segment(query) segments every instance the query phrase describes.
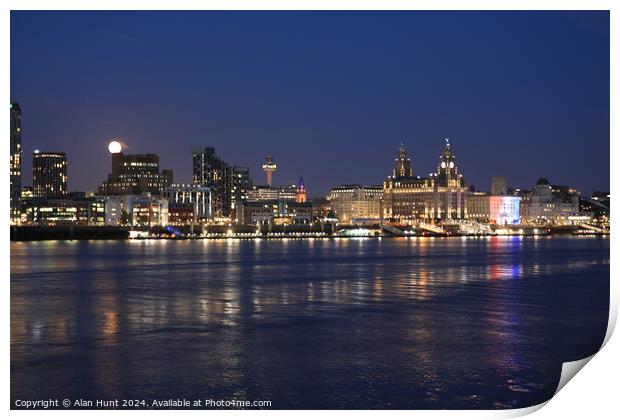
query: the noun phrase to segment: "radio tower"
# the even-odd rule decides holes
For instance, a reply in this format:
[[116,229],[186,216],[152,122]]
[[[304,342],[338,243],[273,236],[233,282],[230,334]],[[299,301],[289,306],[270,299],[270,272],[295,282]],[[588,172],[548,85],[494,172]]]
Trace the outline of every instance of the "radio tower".
[[262,165],[262,169],[265,173],[266,171],[267,179],[267,184],[272,187],[272,174],[277,171],[277,165],[273,162],[273,158],[271,155],[267,155],[266,160],[266,162]]

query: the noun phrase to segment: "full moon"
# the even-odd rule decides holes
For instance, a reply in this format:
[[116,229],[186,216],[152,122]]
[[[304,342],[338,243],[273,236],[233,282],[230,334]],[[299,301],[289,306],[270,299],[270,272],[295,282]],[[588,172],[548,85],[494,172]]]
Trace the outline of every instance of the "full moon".
[[111,154],[120,153],[122,149],[122,146],[120,142],[116,141],[111,141],[108,146],[109,151]]

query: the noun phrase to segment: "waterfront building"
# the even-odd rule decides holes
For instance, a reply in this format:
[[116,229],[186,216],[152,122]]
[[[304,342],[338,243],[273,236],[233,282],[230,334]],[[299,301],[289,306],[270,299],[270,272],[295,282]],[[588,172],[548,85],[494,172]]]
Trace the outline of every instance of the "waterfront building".
[[147,227],[164,226],[168,225],[168,200],[162,199],[146,195],[147,196],[137,196],[130,195],[124,196],[125,204],[125,208],[130,217],[131,226],[138,227]]
[[111,226],[153,227],[160,226],[167,226],[169,219],[169,206],[167,200],[147,193],[143,195],[133,195],[131,194],[119,196],[99,196],[98,199],[105,203],[105,226]]
[[410,224],[419,221],[435,221],[466,218],[467,214],[466,204],[467,194],[467,188],[465,182],[456,165],[450,142],[446,138],[446,143],[440,156],[437,172],[429,174],[426,178],[414,175],[406,150],[402,143],[394,165],[393,174],[383,183],[384,216],[392,221],[404,224]]
[[196,213],[195,205],[189,204],[169,204],[168,215],[168,224],[171,226],[191,226],[195,224],[197,220]]
[[467,214],[469,219],[484,223],[488,223],[490,219],[490,203],[489,194],[482,192],[469,192],[467,199]]
[[331,189],[327,197],[330,206],[341,224],[355,224],[361,221],[373,220],[380,224],[382,212],[383,186],[379,185],[368,186],[364,186],[357,184],[343,185]]
[[108,176],[107,180],[103,182],[98,191],[99,195],[139,195],[144,194],[161,195],[163,190],[172,184],[173,180],[173,170],[165,169],[160,172],[159,165],[159,156],[151,153],[145,154],[124,154],[121,149],[119,143],[118,149],[114,149],[110,148],[112,161],[112,171]]
[[33,186],[22,186],[20,194],[20,205],[19,209],[20,215],[20,219],[19,223],[28,223],[27,216],[27,210],[30,204],[34,197]]
[[329,217],[327,216],[331,214],[334,219],[335,215],[331,208],[330,203],[326,197],[316,197],[312,199],[312,212],[313,220],[324,221]]
[[36,198],[61,198],[67,195],[67,158],[65,153],[59,152],[43,152],[35,150],[32,157],[33,195]]
[[311,225],[313,221],[313,206],[311,202],[297,203],[293,201],[277,200],[263,200],[265,201],[247,202],[244,207],[244,219],[248,225],[254,225],[258,226],[265,225]]
[[533,224],[567,224],[571,223],[570,219],[579,216],[580,191],[566,186],[552,186],[546,178],[540,178],[533,188],[531,192],[524,194],[522,208],[522,216],[525,222]]
[[22,144],[21,140],[22,120],[22,112],[19,104],[11,101],[10,106],[10,220],[12,224],[20,223],[21,219],[21,201],[22,159]]
[[249,175],[249,168],[235,166],[232,171],[233,173],[233,179],[231,195],[232,198],[231,203],[231,219],[238,225],[244,224],[243,211],[243,206],[247,199],[247,193],[252,187],[252,181]]
[[189,206],[195,209],[193,212],[197,220],[189,222],[191,223],[207,220],[213,217],[212,213],[211,190],[205,186],[193,184],[174,184],[164,190],[163,197],[168,200],[170,210],[173,208],[180,209],[183,207]]
[[212,208],[214,219],[221,222],[232,222],[240,223],[240,216],[243,212],[242,208],[246,195],[252,184],[248,168],[231,166],[215,155],[215,150],[211,147],[205,147],[192,152],[193,164],[193,173],[192,180],[193,184],[202,185],[211,188]]
[[105,225],[105,202],[91,198],[79,199],[57,198],[55,199],[33,199],[26,208],[25,216],[26,223],[43,226],[73,225],[80,226],[101,226]]
[[470,193],[467,198],[467,218],[474,221],[499,225],[516,225],[520,224],[520,209],[521,197],[510,195],[497,195],[477,192],[475,193]]
[[129,218],[128,213],[124,210],[123,201],[118,197],[109,197],[104,199],[105,207],[105,226],[120,226],[129,224]]

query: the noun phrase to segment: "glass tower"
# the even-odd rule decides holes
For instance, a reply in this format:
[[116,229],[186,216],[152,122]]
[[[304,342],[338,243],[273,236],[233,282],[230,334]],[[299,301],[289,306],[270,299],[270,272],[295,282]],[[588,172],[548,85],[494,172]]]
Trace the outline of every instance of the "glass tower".
[[20,209],[22,162],[21,133],[21,124],[22,114],[20,106],[15,102],[11,102],[10,105],[10,218],[12,223],[18,223],[20,219]]

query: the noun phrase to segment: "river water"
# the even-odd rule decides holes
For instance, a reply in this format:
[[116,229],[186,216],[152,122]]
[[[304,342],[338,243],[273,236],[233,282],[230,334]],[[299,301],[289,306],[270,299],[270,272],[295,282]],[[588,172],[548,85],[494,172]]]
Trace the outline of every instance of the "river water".
[[543,402],[554,394],[563,362],[587,357],[599,349],[606,331],[609,305],[609,239],[572,237],[497,237],[493,238],[434,238],[231,240],[48,241],[11,243],[11,400],[58,398],[81,399],[157,399],[270,400],[272,409],[393,408],[519,408]]

